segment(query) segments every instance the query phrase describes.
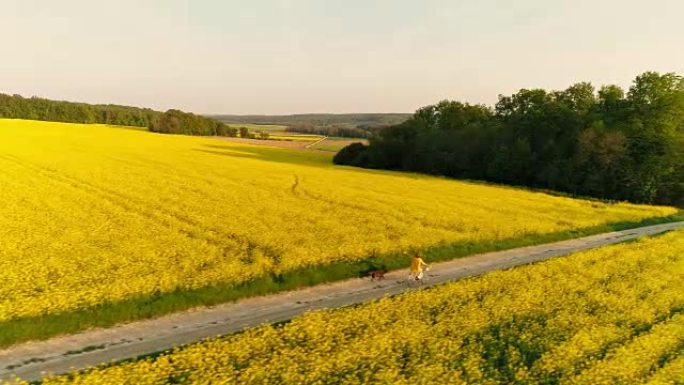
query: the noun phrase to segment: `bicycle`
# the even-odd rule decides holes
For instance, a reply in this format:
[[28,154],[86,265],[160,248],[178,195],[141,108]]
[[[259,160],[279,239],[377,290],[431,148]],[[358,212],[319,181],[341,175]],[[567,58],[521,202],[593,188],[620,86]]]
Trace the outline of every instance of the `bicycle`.
[[414,287],[421,286],[425,285],[426,281],[427,274],[426,273],[431,269],[428,267],[425,268],[420,270],[421,271],[417,274],[410,272],[407,278],[407,283],[409,287]]

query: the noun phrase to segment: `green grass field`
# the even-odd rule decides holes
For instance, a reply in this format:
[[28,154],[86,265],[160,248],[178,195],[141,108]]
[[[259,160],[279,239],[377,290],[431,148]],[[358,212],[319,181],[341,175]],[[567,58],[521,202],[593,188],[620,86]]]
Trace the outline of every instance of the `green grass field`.
[[324,138],[318,135],[305,134],[289,133],[284,134],[271,134],[269,137],[270,140],[299,141],[310,142],[315,142]]
[[284,133],[288,126],[282,125],[270,125],[254,124],[250,124],[244,123],[246,124],[227,124],[227,126],[239,129],[241,127],[247,127],[251,133],[265,132],[270,133]]
[[324,140],[310,147],[312,149],[322,151],[335,152],[335,153],[352,143],[362,143],[367,144],[368,140],[364,139],[348,138],[329,137]]
[[268,140],[297,141],[314,142],[323,138],[322,136],[313,134],[303,134],[291,132],[286,132],[287,126],[283,125],[241,124],[226,124],[229,126],[239,130],[242,127],[247,127],[250,133],[256,136],[256,139],[260,139],[259,134],[264,133],[270,134]]

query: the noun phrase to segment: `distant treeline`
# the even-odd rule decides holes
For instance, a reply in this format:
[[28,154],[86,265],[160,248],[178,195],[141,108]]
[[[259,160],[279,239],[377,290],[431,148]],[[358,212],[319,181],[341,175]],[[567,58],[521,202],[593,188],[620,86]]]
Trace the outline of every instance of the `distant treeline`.
[[357,114],[305,114],[283,115],[215,115],[211,117],[229,124],[268,124],[289,126],[286,131],[319,135],[358,138],[368,138],[384,127],[398,124],[407,120],[412,115],[403,113],[359,113]]
[[235,137],[238,133],[238,128],[230,127],[223,123],[213,119],[174,109],[170,109],[164,113],[160,114],[151,121],[149,127],[150,131],[159,133],[210,136],[226,136]]
[[334,159],[334,163],[373,168],[403,170],[563,191],[571,194],[610,199],[684,206],[684,80],[680,75],[646,72],[636,78],[627,93],[616,85],[602,86],[597,93],[591,83],[578,83],[563,91],[546,91],[542,89],[522,90],[512,96],[500,96],[495,108],[446,100],[420,109],[406,122],[383,129],[368,145],[354,144],[343,149]]
[[117,125],[147,127],[153,119],[161,113],[150,109],[113,105],[96,105],[63,101],[57,101],[35,97],[25,98],[19,95],[8,95],[0,93],[0,118],[7,118],[78,123],[97,123]]
[[384,128],[389,126],[378,126],[360,125],[356,127],[328,126],[317,126],[310,124],[295,124],[287,127],[286,132],[291,132],[309,134],[313,134],[332,137],[359,138],[369,138],[377,134]]
[[410,118],[411,114],[405,113],[351,113],[349,114],[304,114],[282,115],[214,115],[210,117],[226,123],[237,124],[259,124],[290,125],[307,124],[317,126],[351,126],[355,127],[361,125],[377,126],[398,124]]
[[172,109],[164,113],[150,109],[116,105],[99,105],[62,101],[58,101],[35,97],[25,98],[19,95],[8,95],[0,93],[0,118],[22,119],[76,123],[95,123],[128,126],[148,127],[152,132],[193,135],[208,135],[237,136],[237,130],[213,119]]

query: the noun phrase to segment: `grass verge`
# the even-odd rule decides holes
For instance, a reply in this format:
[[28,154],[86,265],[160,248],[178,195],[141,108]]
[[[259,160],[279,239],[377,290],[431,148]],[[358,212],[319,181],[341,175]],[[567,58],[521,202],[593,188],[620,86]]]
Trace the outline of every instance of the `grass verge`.
[[[155,317],[199,306],[208,306],[248,297],[262,295],[361,276],[370,271],[380,268],[391,270],[407,267],[410,262],[406,256],[394,254],[372,256],[356,262],[342,262],[299,269],[285,274],[265,276],[241,285],[222,284],[191,290],[145,295],[118,302],[99,305],[67,312],[23,318],[0,322],[0,348],[31,340],[42,340],[62,334],[74,333],[93,327],[108,327],[117,324]],[[671,222],[684,221],[684,214],[648,219],[636,222],[624,222],[562,232],[503,240],[482,242],[462,242],[432,247],[422,251],[429,262],[443,261],[480,253],[502,250],[552,242],[613,231]]]

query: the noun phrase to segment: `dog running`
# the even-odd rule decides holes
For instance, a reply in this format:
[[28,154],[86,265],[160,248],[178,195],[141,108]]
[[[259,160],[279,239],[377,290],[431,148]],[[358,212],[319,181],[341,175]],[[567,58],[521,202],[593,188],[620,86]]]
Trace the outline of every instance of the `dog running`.
[[371,279],[371,281],[378,280],[383,280],[386,272],[386,270],[377,270],[369,272],[369,275]]

